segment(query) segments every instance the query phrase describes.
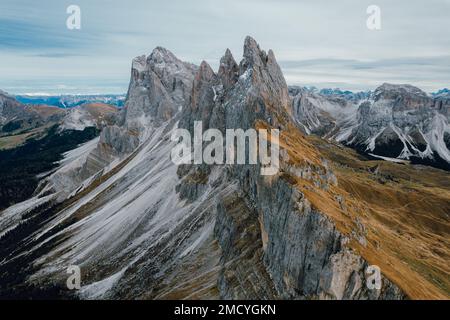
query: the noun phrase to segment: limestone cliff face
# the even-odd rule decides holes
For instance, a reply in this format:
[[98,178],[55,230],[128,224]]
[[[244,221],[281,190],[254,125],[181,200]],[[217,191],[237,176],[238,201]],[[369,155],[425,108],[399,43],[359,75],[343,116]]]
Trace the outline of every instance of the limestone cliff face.
[[132,73],[125,107],[124,120],[125,125],[129,128],[141,129],[150,122],[154,122],[158,124],[171,119],[181,109],[190,96],[192,87],[192,83],[197,67],[191,64],[183,62],[177,58],[169,51],[158,46],[148,57],[141,56],[134,59],[132,65]]
[[[312,202],[310,191],[327,192],[340,183],[324,158],[305,140],[296,120],[284,77],[272,51],[265,53],[250,36],[244,42],[244,57],[238,65],[228,49],[216,74],[205,61],[198,67],[182,62],[166,49],[156,48],[149,57],[134,58],[130,84],[125,108],[115,124],[105,128],[97,144],[88,148],[82,165],[75,172],[84,178],[80,185],[57,206],[44,211],[49,220],[29,239],[34,270],[27,281],[42,287],[64,285],[67,265],[79,265],[84,270],[83,287],[78,296],[82,298],[134,298],[317,299],[400,299],[405,297],[400,289],[384,276],[380,290],[369,290],[366,285],[365,273],[368,262],[349,245],[355,238],[364,243],[364,234],[353,237],[330,214]],[[203,129],[216,128],[223,132],[228,129],[273,128],[281,130],[279,172],[271,176],[261,176],[261,165],[175,165],[170,159],[170,151],[175,144],[169,137],[176,126],[193,131],[194,121],[202,121]],[[343,205],[344,200],[336,197],[334,205]],[[49,244],[40,249],[43,242]]]
[[[107,126],[103,131],[100,137],[99,147],[91,155],[104,165],[108,164],[116,157],[122,158],[133,151],[153,133],[155,128],[159,127],[163,123],[173,119],[177,113],[179,113],[190,97],[194,75],[197,67],[191,64],[183,62],[174,56],[175,55],[165,48],[157,47],[147,58],[145,55],[134,58],[132,62],[131,75],[125,106],[113,125]],[[88,170],[92,174],[93,170]]]
[[[396,299],[404,297],[400,290],[387,279],[383,279],[382,290],[368,290],[366,286],[365,273],[368,264],[345,244],[350,240],[338,230],[331,219],[317,209],[312,208],[306,196],[293,185],[284,173],[302,171],[312,176],[322,170],[313,166],[298,168],[288,162],[287,154],[278,175],[266,177],[260,175],[259,166],[243,165],[228,166],[223,173],[229,184],[235,184],[239,187],[233,194],[218,198],[215,235],[222,250],[221,262],[222,268],[219,278],[220,295],[224,298],[291,298],[360,299]],[[202,64],[195,78],[191,103],[185,111],[181,126],[192,130],[193,121],[204,120],[204,128],[255,128],[260,121],[286,131],[293,122],[287,86],[272,52],[265,54],[253,39],[247,37],[244,47],[244,58],[240,64],[239,75],[235,77],[236,65],[228,50],[223,59],[217,76],[206,63]],[[178,170],[179,176],[208,176],[210,167],[190,165]],[[197,183],[184,179],[179,189],[192,201],[202,196],[197,187]],[[323,182],[317,181],[321,188],[327,188],[327,184],[337,183],[331,172],[327,172]]]
[[63,169],[63,176],[58,172],[49,178],[49,184],[46,188],[40,187],[39,192],[45,192],[57,185],[62,192],[59,199],[64,198],[76,190],[79,185],[105,173],[127,157],[152,135],[156,129],[164,123],[174,119],[176,114],[180,112],[183,106],[190,98],[194,76],[197,67],[191,64],[183,62],[166,49],[157,46],[148,57],[140,56],[132,60],[131,77],[125,106],[119,114],[115,114],[101,132],[97,146],[91,150],[84,163],[79,164],[67,169]]

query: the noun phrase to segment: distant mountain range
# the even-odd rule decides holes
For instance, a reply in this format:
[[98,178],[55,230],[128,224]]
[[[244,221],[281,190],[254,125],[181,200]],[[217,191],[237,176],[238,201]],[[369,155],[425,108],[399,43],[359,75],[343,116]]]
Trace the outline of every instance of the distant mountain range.
[[[57,124],[63,130],[67,129],[82,130],[86,127],[101,127],[111,122],[111,117],[119,110],[114,105],[101,102],[98,100],[111,101],[118,101],[118,96],[81,96],[77,99],[78,96],[60,96],[58,101],[67,106],[67,108],[54,105],[48,102],[56,102],[56,100],[51,100],[52,96],[47,100],[38,98],[32,103],[25,104],[15,97],[0,90],[0,137],[6,135],[10,136],[28,132],[41,127]],[[73,98],[71,101],[69,97]]]
[[31,105],[47,105],[54,106],[62,108],[70,108],[81,105],[89,103],[102,103],[112,105],[119,107],[123,107],[125,101],[126,95],[124,94],[106,94],[102,95],[53,95],[49,96],[45,95],[16,95],[15,98],[20,102],[24,104]]
[[[116,106],[120,108],[124,106],[126,98],[126,94],[112,94],[90,95],[86,94],[74,95],[59,95],[25,94],[23,95],[15,95],[15,97],[20,103],[31,105],[45,105],[54,106],[62,108],[70,108],[89,103],[103,103]],[[357,101],[370,98],[374,91],[370,90],[364,91],[360,91],[342,90],[338,88],[324,88],[320,89],[313,86],[309,87],[302,87],[305,91],[326,96],[340,97],[348,100]],[[433,97],[444,97],[450,95],[450,89],[445,88],[429,94]]]
[[119,108],[103,103],[88,103],[66,109],[48,105],[27,105],[23,104],[7,93],[0,91],[0,211],[5,208],[17,202],[25,200],[32,195],[37,186],[40,179],[48,174],[59,165],[58,161],[63,159],[64,153],[75,148],[81,143],[87,142],[99,135],[102,127],[112,124]]
[[308,134],[312,133],[350,146],[362,153],[369,156],[392,161],[401,162],[405,160],[415,163],[426,164],[449,170],[450,166],[450,97],[448,89],[443,89],[430,95],[412,85],[397,85],[385,83],[373,91],[355,93],[336,89],[325,89],[318,91],[297,87],[290,87],[290,91],[293,101],[293,110],[295,118]]
[[442,89],[434,93],[431,94],[434,96],[450,96],[450,90],[446,88]]
[[[320,94],[327,96],[339,96],[351,100],[359,99],[368,98],[375,92],[371,90],[361,91],[342,90],[338,88],[324,88],[320,89],[314,86],[307,86],[303,87],[300,87],[304,90],[310,93]],[[434,92],[430,93],[430,96],[435,97],[446,96],[450,95],[450,89],[444,88]],[[299,88],[299,86],[292,86],[292,88]]]
[[[40,105],[55,106],[61,108],[70,108],[89,103],[102,103],[116,106],[120,108],[124,106],[126,99],[126,94],[113,94],[91,95],[86,95],[82,94],[78,95],[60,95],[26,94],[24,95],[15,95],[16,100],[27,105]],[[317,94],[324,96],[330,96],[335,98],[339,97],[347,100],[356,102],[365,99],[369,99],[375,92],[371,90],[361,91],[342,90],[338,88],[324,88],[320,89],[314,86],[306,87],[292,86],[289,88],[301,88],[306,92]],[[445,88],[429,94],[430,97],[438,98],[450,96],[450,89]]]

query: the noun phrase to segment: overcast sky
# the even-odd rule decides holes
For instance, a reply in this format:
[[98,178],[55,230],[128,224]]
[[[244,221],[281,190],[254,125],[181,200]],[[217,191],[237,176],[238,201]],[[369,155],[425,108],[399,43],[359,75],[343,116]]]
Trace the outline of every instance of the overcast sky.
[[[160,1],[138,0],[117,1],[109,0],[0,0],[0,88],[11,93],[125,93],[127,88],[130,74],[131,59],[139,54],[149,54],[155,46],[164,46],[180,58],[198,64],[204,59],[217,70],[219,60],[228,46],[238,62],[241,58],[243,41],[246,35],[253,36],[264,50],[273,49],[289,84],[357,90],[374,88],[384,82],[413,84],[429,92],[450,86],[450,0],[351,0],[285,0],[219,0],[164,0]],[[67,7],[73,3],[81,8],[81,30],[70,30],[66,27]],[[367,7],[373,4],[381,8],[381,30],[370,30],[366,27]]]

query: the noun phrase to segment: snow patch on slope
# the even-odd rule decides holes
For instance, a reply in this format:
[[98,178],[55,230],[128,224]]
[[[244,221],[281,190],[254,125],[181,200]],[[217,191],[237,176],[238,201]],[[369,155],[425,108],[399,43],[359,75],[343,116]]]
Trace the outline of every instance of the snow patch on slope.
[[[214,218],[207,215],[208,211],[215,207],[215,203],[212,199],[217,195],[210,182],[202,197],[191,203],[181,200],[175,188],[180,181],[177,174],[177,167],[170,159],[171,150],[175,143],[170,141],[170,133],[163,127],[156,129],[135,155],[123,168],[79,200],[72,206],[63,210],[42,230],[32,238],[37,239],[82,211],[84,206],[90,204],[91,211],[77,222],[51,236],[31,250],[34,250],[67,234],[72,235],[35,263],[44,267],[29,280],[47,278],[50,274],[62,272],[69,265],[76,264],[83,268],[95,268],[103,261],[107,261],[111,268],[110,272],[90,283],[80,291],[83,298],[96,298],[103,297],[114,288],[130,267],[140,259],[159,246],[172,239],[180,238],[176,249],[178,252],[169,259],[182,259],[193,252],[209,239],[213,232]],[[220,175],[211,174],[211,179]]]

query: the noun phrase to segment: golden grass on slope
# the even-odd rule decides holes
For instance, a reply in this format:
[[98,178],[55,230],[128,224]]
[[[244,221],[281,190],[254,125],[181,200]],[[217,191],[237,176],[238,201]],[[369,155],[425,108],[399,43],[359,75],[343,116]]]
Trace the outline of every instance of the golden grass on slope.
[[333,220],[340,231],[351,238],[349,245],[371,264],[379,265],[384,275],[400,287],[411,299],[450,299],[450,225],[449,221],[450,205],[450,173],[429,167],[396,164],[382,161],[367,161],[352,150],[313,136],[305,137],[295,126],[281,132],[280,145],[289,155],[288,164],[301,167],[307,165],[312,166],[318,172],[323,171],[325,166],[323,159],[329,160],[328,164],[337,178],[337,185],[329,184],[327,188],[319,188],[314,183],[321,176],[314,176],[310,179],[290,176],[289,178],[315,207]]
[[450,173],[445,171],[428,167],[405,165],[381,161],[364,161],[352,150],[327,143],[320,139],[312,137],[310,138],[326,158],[333,160],[333,169],[339,181],[338,190],[345,193],[346,201],[352,207],[359,208],[359,217],[367,230],[367,247],[355,242],[351,245],[371,263],[379,265],[386,276],[401,287],[411,299],[448,299],[450,295],[450,225],[449,221],[450,205]]
[[112,105],[107,104],[103,103],[88,103],[82,106],[84,108],[93,114],[99,116],[108,113],[114,113],[118,111],[118,108]]
[[42,117],[46,119],[52,116],[65,114],[65,110],[55,106],[45,105],[29,105],[25,107],[25,108],[33,112],[38,114]]
[[5,150],[15,148],[24,144],[27,139],[31,138],[40,139],[44,134],[45,130],[51,127],[55,123],[52,123],[36,128],[24,133],[9,135],[0,137],[0,150]]

